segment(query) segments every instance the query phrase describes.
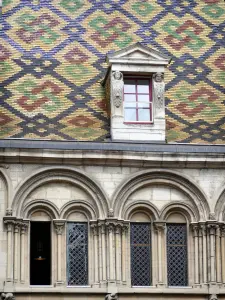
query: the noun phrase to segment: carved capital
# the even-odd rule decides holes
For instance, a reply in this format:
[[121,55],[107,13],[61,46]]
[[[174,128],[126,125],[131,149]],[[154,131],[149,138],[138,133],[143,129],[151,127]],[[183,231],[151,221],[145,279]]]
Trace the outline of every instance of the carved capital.
[[20,224],[21,228],[21,235],[26,233],[27,231],[27,229],[29,225],[29,221],[27,221],[23,220]]
[[62,235],[64,228],[66,220],[53,220],[55,228],[57,235]]
[[127,223],[123,224],[122,228],[122,232],[123,234],[127,234],[127,233],[129,229],[129,225],[130,224]]
[[12,232],[13,230],[16,218],[14,217],[6,216],[8,217],[4,217],[4,224],[6,225],[7,231],[8,232]]
[[99,233],[103,235],[104,233],[105,235],[105,224],[104,223],[100,223],[98,224],[99,232]]
[[215,222],[211,222],[213,223],[208,223],[207,226],[207,230],[209,235],[215,235],[216,233],[217,227],[218,229],[218,224]]
[[98,224],[96,223],[92,223],[91,226],[92,231],[94,236],[97,236],[98,234]]
[[221,237],[225,237],[225,225],[222,225],[221,228]]
[[116,223],[117,222],[110,221],[112,222],[106,222],[105,224],[108,231],[110,233],[114,232],[115,227]]
[[194,237],[198,237],[199,231],[199,224],[197,223],[192,223],[191,226],[192,226],[193,234]]
[[15,300],[15,298],[13,294],[11,293],[2,293],[1,295],[1,299],[4,300]]

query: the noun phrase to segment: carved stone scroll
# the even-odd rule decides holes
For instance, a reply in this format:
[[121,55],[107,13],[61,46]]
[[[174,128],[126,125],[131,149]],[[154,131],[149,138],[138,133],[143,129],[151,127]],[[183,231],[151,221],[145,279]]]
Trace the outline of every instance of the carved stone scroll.
[[165,87],[164,80],[164,74],[162,73],[156,73],[153,75],[154,83],[154,104],[156,108],[156,109],[161,110],[163,108],[164,104],[164,91]]
[[119,108],[121,106],[123,99],[123,88],[124,84],[123,79],[123,74],[121,72],[117,71],[116,71],[112,73],[112,93],[111,98],[115,107]]

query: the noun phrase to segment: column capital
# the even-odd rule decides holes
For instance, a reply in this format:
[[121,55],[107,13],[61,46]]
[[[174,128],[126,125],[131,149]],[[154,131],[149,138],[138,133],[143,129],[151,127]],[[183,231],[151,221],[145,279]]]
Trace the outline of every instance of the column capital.
[[21,230],[21,234],[25,234],[29,225],[29,222],[31,221],[27,220],[21,220],[20,224]]
[[4,224],[5,224],[7,228],[7,232],[9,232],[13,231],[13,227],[15,223],[16,219],[15,217],[10,216],[6,216],[2,219],[4,220]]
[[206,225],[207,227],[208,233],[211,235],[215,235],[216,233],[216,231],[219,226],[219,225],[217,221],[213,221],[213,220],[211,221],[207,221]]
[[66,221],[65,219],[53,219],[53,221],[57,235],[62,235],[63,231]]
[[193,231],[194,237],[197,237],[199,233],[199,223],[192,223],[190,224]]

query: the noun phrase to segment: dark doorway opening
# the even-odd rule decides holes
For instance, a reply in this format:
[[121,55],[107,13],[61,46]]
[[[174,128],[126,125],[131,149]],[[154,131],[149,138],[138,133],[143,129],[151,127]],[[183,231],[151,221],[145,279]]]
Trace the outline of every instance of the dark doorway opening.
[[51,285],[51,222],[31,222],[30,241],[30,285]]

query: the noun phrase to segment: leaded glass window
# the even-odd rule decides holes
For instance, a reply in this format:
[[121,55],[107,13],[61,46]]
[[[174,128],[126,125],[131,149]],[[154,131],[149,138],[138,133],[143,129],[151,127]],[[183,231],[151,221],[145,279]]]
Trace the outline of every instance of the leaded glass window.
[[131,252],[131,282],[132,286],[149,286],[151,283],[151,225],[148,223],[131,223],[130,230]]
[[75,285],[88,285],[88,223],[68,223],[67,226],[67,271],[68,285],[72,286]]
[[188,273],[187,250],[187,228],[186,224],[167,224],[167,259],[168,281],[168,286],[188,286]]

